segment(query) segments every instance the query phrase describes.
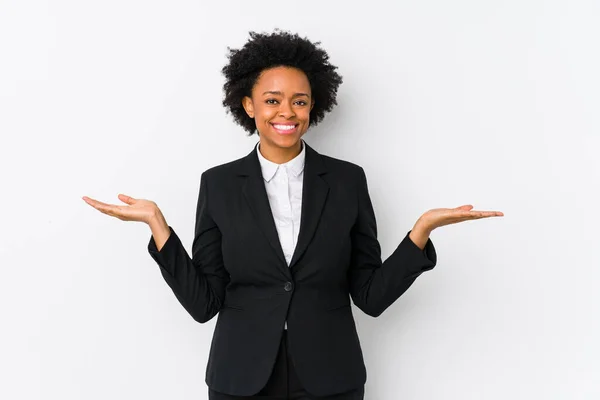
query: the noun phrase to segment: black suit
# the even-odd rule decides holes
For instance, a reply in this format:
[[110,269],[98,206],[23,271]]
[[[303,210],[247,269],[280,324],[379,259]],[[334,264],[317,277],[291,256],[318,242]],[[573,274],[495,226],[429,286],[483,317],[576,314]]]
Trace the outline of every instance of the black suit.
[[256,394],[267,382],[278,350],[284,324],[287,318],[289,348],[300,379],[306,390],[314,395],[323,396],[347,391],[365,385],[366,371],[351,309],[350,296],[356,306],[369,315],[376,317],[404,293],[422,272],[432,269],[436,263],[436,252],[430,239],[423,251],[407,235],[387,260],[382,263],[374,214],[363,169],[356,165],[319,154],[306,144],[306,153],[299,238],[289,268],[284,258],[268,200],[256,149],[243,158],[205,171],[201,179],[191,260],[174,230],[159,253],[151,237],[148,249],[177,298],[195,320],[202,323],[219,314],[213,337],[206,374],[206,384],[215,391],[240,396]]

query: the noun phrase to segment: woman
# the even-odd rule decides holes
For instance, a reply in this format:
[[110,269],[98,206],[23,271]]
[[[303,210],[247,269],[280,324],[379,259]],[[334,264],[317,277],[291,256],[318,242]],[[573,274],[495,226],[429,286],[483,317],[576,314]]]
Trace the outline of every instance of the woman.
[[409,288],[421,273],[436,266],[436,252],[428,235],[438,227],[463,221],[504,215],[500,212],[474,211],[470,205],[449,209],[434,209],[423,214],[389,258],[382,263],[374,214],[363,169],[355,164],[319,154],[301,139],[311,125],[316,125],[336,104],[336,92],[343,80],[318,44],[290,33],[277,31],[271,34],[251,34],[250,40],[239,50],[230,50],[229,63],[222,69],[226,78],[224,105],[242,127],[251,134],[258,133],[260,142],[246,157],[206,170],[201,177],[194,238],[191,258],[155,203],[120,194],[119,198],[126,206],[109,205],[84,197],[85,201],[100,211],[123,220],[146,222],[153,232],[147,248],[177,298],[194,319],[202,323],[219,314],[212,341],[206,376],[210,399],[363,399],[366,371],[350,305],[350,297],[359,309],[372,316],[378,316]]

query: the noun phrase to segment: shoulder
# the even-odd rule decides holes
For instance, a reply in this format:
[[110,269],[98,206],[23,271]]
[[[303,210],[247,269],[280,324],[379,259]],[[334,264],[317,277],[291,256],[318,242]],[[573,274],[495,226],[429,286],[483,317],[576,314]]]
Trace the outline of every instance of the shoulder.
[[258,159],[256,155],[256,144],[254,144],[250,152],[232,161],[225,162],[225,163],[212,166],[203,172],[202,176],[211,179],[226,179],[241,175],[246,175],[258,167]]
[[241,157],[241,158],[221,164],[211,167],[204,171],[202,175],[210,179],[215,178],[224,177],[228,175],[235,174],[240,170],[242,162],[247,157]]
[[235,183],[243,164],[245,157],[241,157],[241,158],[221,164],[213,166],[207,169],[201,174],[200,183],[201,191],[203,186],[210,193],[219,193],[230,188],[231,185]]
[[344,160],[321,154],[320,156],[327,171],[336,175],[345,176],[354,180],[362,180],[365,173],[363,168],[358,164],[348,160]]
[[329,168],[336,170],[354,171],[358,171],[362,169],[361,166],[353,162],[336,158],[326,155],[321,154],[323,161]]

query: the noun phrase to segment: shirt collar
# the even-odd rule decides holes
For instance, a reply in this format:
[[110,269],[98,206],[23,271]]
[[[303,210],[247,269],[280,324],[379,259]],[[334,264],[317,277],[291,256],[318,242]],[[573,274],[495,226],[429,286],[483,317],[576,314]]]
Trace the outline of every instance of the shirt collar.
[[273,178],[280,166],[286,166],[288,170],[292,175],[296,177],[300,175],[304,169],[306,152],[305,149],[305,144],[303,140],[301,140],[302,148],[301,152],[297,156],[291,160],[283,164],[277,164],[271,161],[266,159],[261,153],[259,149],[260,142],[257,144],[256,149],[261,167],[262,174],[265,181],[269,182]]

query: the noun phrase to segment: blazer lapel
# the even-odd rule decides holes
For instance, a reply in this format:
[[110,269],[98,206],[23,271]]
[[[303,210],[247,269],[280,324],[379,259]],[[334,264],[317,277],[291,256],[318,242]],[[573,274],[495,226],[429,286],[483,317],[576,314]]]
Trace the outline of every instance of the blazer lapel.
[[296,264],[303,254],[308,246],[317,228],[326,200],[329,190],[329,185],[321,176],[327,172],[321,155],[314,150],[305,142],[306,150],[306,155],[304,171],[300,229],[297,243],[289,267],[291,268]]
[[253,151],[242,160],[242,169],[240,174],[246,176],[242,191],[251,209],[256,222],[274,251],[281,260],[287,271],[287,264],[279,239],[274,220],[267,195],[260,165],[255,147]]
[[296,264],[306,250],[316,230],[329,190],[329,186],[321,176],[327,172],[321,156],[305,142],[306,154],[303,181],[303,185],[301,217],[299,236],[290,264],[288,268],[279,239],[266,191],[260,165],[255,147],[253,151],[241,160],[241,168],[239,174],[246,177],[242,190],[243,194],[251,209],[256,222],[274,251],[281,260],[287,271]]

